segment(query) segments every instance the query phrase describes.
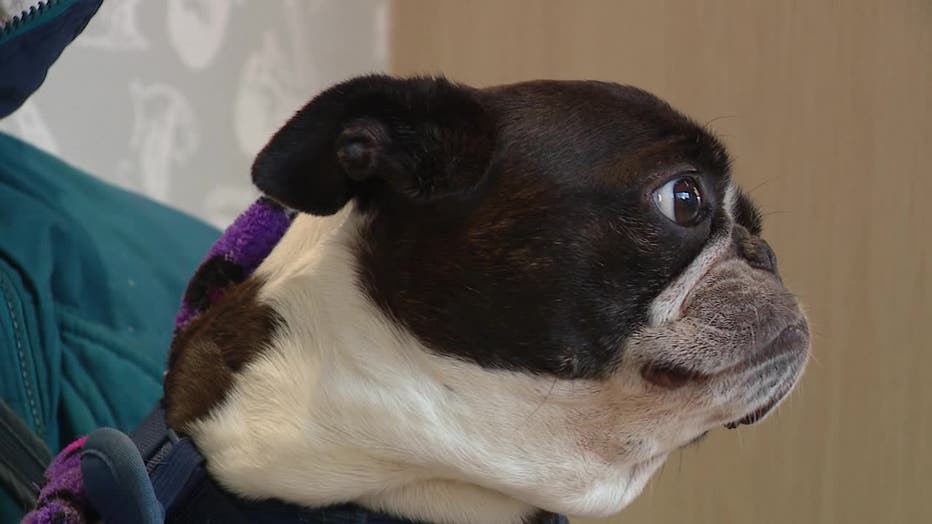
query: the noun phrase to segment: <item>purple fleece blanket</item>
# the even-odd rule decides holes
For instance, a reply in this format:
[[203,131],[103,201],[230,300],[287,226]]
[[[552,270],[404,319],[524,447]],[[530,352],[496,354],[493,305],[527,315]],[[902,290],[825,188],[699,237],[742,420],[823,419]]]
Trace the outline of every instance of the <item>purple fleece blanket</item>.
[[[176,334],[201,313],[208,308],[232,286],[241,282],[255,270],[282,237],[294,218],[294,213],[265,198],[261,198],[235,220],[213,245],[190,281],[182,299],[175,323]],[[95,522],[98,518],[89,504],[83,485],[80,466],[80,454],[86,438],[82,437],[62,450],[46,470],[36,508],[24,517],[22,524],[82,524]]]

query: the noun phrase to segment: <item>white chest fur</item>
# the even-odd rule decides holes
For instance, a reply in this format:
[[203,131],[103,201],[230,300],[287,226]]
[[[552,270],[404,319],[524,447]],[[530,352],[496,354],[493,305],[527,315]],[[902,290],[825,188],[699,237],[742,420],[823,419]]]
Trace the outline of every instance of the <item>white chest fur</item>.
[[619,411],[635,413],[641,420],[647,407],[625,388],[623,377],[608,383],[563,381],[503,371],[486,370],[476,365],[434,355],[383,315],[358,288],[352,251],[360,218],[349,209],[329,218],[301,216],[256,273],[267,281],[259,298],[278,312],[287,324],[259,356],[237,376],[232,390],[222,405],[189,429],[207,458],[211,473],[228,488],[247,498],[273,497],[313,506],[350,501],[424,520],[451,523],[516,523],[538,508],[576,515],[604,515],[617,511],[635,497],[663,458],[650,445],[626,446],[617,432]]

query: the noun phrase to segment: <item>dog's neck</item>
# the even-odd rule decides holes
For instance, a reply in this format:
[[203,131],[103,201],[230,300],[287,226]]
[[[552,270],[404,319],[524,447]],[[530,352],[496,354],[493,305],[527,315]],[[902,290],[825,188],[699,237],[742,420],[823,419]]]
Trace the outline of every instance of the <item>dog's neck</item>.
[[232,491],[249,498],[274,497],[315,507],[348,501],[425,522],[463,524],[475,522],[513,524],[533,521],[548,510],[594,515],[615,512],[637,494],[635,475],[649,473],[645,468],[620,468],[569,431],[583,419],[590,425],[598,422],[585,408],[599,387],[579,382],[565,383],[517,373],[485,370],[476,365],[434,355],[378,311],[357,285],[352,243],[358,241],[358,216],[346,210],[327,219],[300,215],[255,275],[264,281],[259,300],[273,307],[285,322],[267,349],[242,371],[225,402],[208,417],[192,425],[190,432],[207,458],[211,474]]

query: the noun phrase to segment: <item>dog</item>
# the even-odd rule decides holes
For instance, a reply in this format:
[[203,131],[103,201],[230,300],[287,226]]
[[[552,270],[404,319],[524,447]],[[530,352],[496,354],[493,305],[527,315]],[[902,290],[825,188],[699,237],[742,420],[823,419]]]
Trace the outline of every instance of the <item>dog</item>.
[[258,269],[175,339],[166,376],[164,404],[169,425],[192,439],[203,454],[211,477],[232,493],[247,499],[273,498],[310,507],[346,502],[420,521],[451,524],[544,522],[552,513],[594,518],[617,512],[633,500],[669,454],[717,427],[757,423],[775,408],[799,380],[810,352],[807,319],[777,272],[775,253],[761,237],[761,214],[731,178],[727,150],[710,133],[655,96],[634,87],[594,81],[536,81],[478,89],[432,77],[398,78],[377,75],[355,78],[324,91],[293,116],[257,156],[251,175],[264,195],[300,214]]

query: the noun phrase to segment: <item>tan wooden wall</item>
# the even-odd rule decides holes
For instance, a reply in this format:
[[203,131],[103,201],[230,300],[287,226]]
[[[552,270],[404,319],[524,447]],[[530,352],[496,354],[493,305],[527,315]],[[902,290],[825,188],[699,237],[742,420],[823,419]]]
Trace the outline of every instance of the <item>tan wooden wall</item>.
[[709,122],[732,149],[737,179],[767,211],[765,236],[775,247],[786,282],[803,298],[814,329],[814,359],[800,388],[778,413],[761,425],[731,432],[715,431],[706,442],[675,455],[634,504],[607,523],[932,523],[932,0],[767,1],[466,1],[396,0],[392,13],[392,62],[397,74],[441,72],[456,80],[485,85],[535,78],[596,78],[634,84],[653,91],[702,122]]

